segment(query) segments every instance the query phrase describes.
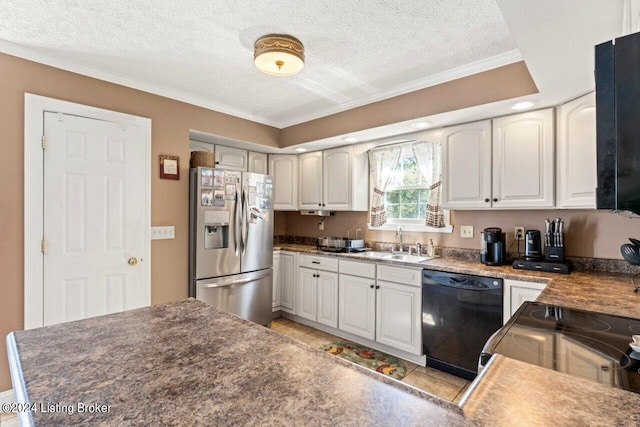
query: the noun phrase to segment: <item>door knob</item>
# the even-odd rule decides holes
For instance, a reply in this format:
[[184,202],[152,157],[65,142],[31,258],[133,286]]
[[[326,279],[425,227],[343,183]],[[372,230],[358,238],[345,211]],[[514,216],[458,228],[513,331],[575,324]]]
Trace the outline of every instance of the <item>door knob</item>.
[[138,263],[138,259],[134,257],[132,257],[128,259],[128,263],[130,266],[134,266]]

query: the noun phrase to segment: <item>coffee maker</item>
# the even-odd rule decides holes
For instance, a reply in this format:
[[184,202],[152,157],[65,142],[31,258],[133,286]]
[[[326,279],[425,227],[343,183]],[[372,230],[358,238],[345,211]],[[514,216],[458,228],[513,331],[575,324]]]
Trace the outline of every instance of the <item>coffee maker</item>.
[[494,227],[486,228],[482,233],[480,257],[482,263],[491,266],[496,266],[503,265],[506,261],[506,244],[505,235],[500,228]]

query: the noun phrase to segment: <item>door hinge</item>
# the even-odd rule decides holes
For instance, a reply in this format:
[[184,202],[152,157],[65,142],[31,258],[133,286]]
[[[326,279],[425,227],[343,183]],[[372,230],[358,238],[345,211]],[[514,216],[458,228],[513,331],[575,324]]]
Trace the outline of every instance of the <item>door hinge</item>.
[[41,146],[42,144],[42,149],[46,149],[46,136],[44,135],[42,135]]
[[43,239],[41,242],[41,251],[44,255],[46,252],[46,247],[47,245],[46,240]]

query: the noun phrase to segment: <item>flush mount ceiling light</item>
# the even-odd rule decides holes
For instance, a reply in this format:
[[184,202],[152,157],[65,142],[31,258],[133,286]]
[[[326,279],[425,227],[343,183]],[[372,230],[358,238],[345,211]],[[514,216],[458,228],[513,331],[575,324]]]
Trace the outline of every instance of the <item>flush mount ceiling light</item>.
[[288,35],[276,34],[270,34],[261,37],[256,40],[254,47],[254,63],[258,70],[270,75],[279,76],[290,76],[299,73],[304,67],[304,47],[300,41],[294,37]]
[[427,128],[432,126],[434,124],[431,122],[426,121],[422,121],[420,122],[415,122],[410,125],[410,126],[414,128],[421,129]]
[[298,147],[300,148],[295,148],[295,151],[298,152],[306,152],[307,150],[306,148]]
[[349,143],[357,142],[359,140],[355,137],[345,137],[341,139],[344,140],[342,141]]
[[513,104],[511,108],[515,110],[521,110],[530,108],[537,104],[537,101],[521,101],[514,104]]

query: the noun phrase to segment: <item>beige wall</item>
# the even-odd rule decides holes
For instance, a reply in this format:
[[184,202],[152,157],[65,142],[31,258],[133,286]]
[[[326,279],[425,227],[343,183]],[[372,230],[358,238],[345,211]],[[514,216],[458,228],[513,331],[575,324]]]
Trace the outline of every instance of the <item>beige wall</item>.
[[[0,270],[1,274],[0,293],[0,392],[11,388],[4,339],[8,332],[23,329],[23,214],[23,176],[24,92],[30,93],[145,117],[152,118],[152,225],[175,225],[175,240],[152,241],[151,249],[152,280],[151,299],[153,304],[187,298],[188,224],[188,186],[189,146],[188,131],[192,129],[270,146],[278,146],[279,130],[274,128],[154,95],[45,66],[0,53],[0,117],[2,165],[0,172]],[[158,179],[158,154],[171,154],[180,156],[180,181]]]
[[[436,246],[476,249],[480,249],[480,233],[484,228],[494,226],[502,228],[507,234],[508,246],[513,242],[513,227],[517,226],[544,231],[544,218],[561,217],[565,222],[565,237],[566,251],[568,256],[622,259],[619,248],[624,243],[628,243],[627,237],[640,238],[640,219],[631,219],[603,211],[581,210],[524,210],[520,211],[455,211],[451,213],[451,220],[454,225],[454,234],[403,232],[403,241],[413,245],[416,241],[426,245],[431,237]],[[319,218],[303,216],[296,212],[286,212],[286,234],[298,236],[321,237],[335,236],[346,237],[347,230],[361,228],[365,231],[365,238],[370,241],[391,242],[398,242],[393,231],[379,232],[367,230],[366,225],[368,218],[366,212],[337,212],[335,216],[326,218],[324,232],[318,229]],[[459,228],[462,224],[474,226],[474,239],[459,238]],[[515,252],[517,247],[513,245],[510,250]],[[521,242],[521,252],[525,246]]]

